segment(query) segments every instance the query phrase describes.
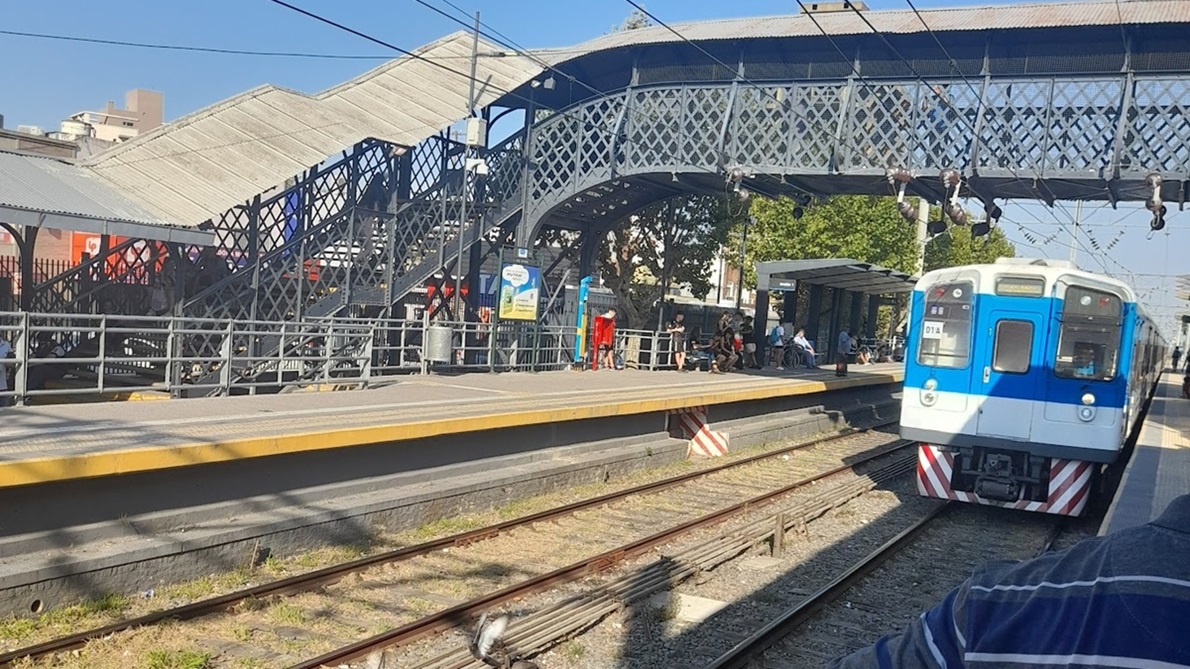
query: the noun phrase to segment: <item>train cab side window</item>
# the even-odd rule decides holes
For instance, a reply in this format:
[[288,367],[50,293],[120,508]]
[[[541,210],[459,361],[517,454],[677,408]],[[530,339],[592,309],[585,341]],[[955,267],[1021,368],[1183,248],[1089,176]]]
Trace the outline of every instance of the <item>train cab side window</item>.
[[972,305],[974,286],[970,280],[934,285],[925,292],[924,310],[918,335],[918,363],[925,366],[953,368],[962,368],[967,366],[970,354]]
[[1033,336],[1034,329],[1032,323],[1028,321],[1012,320],[1002,320],[997,323],[994,342],[993,369],[1000,373],[1025,373],[1029,371],[1032,354]]
[[1084,380],[1111,380],[1117,373],[1123,311],[1122,301],[1117,295],[1082,287],[1072,286],[1067,289],[1062,310],[1057,354],[1054,365],[1055,374],[1060,377]]

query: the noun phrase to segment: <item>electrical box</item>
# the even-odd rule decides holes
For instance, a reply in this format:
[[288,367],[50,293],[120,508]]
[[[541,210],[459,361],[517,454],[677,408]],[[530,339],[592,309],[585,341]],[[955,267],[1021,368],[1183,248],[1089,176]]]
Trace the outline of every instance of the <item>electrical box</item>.
[[481,147],[486,146],[487,138],[487,124],[486,120],[476,117],[467,118],[466,133],[466,145],[473,147]]

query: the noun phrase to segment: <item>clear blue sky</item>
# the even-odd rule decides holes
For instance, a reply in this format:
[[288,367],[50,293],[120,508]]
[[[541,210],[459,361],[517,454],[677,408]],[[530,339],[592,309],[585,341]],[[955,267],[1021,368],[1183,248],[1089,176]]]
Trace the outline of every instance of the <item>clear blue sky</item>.
[[[122,103],[125,91],[140,87],[164,92],[167,119],[175,118],[266,82],[313,93],[355,76],[392,55],[379,46],[294,13],[267,0],[204,0],[200,2],[129,0],[115,4],[81,0],[57,0],[52,3],[10,0],[3,3],[4,21],[0,29],[106,39],[234,49],[376,55],[378,60],[320,60],[172,52],[54,41],[0,35],[0,111],[7,127],[30,123],[53,131],[61,119],[75,112],[99,108],[109,99]],[[1188,247],[1190,214],[1170,211],[1166,232],[1148,240],[1148,213],[1135,207],[1113,211],[1091,202],[1083,211],[1087,229],[1103,249],[1122,231],[1114,250],[1095,253],[1086,234],[1078,250],[1078,263],[1084,269],[1109,272],[1132,279],[1154,309],[1172,315],[1184,305],[1174,299],[1172,274],[1190,273],[1181,250]],[[569,46],[603,34],[626,17],[633,8],[622,0],[452,0],[467,12],[480,11],[484,21],[529,48]],[[295,4],[405,48],[413,49],[460,27],[410,0],[290,0]],[[1002,226],[1021,254],[1068,258],[1073,203],[1049,211],[1044,206],[1008,204]],[[667,22],[795,13],[795,0],[649,0],[644,6]],[[918,8],[997,3],[992,0],[915,0]],[[872,9],[906,9],[905,0],[867,0]],[[1019,222],[1039,241],[1033,245],[1017,227]]]

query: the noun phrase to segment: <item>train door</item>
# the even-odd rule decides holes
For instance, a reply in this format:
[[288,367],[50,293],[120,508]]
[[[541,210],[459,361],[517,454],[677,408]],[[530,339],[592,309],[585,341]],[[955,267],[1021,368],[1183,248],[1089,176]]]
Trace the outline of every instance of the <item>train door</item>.
[[978,357],[981,365],[975,369],[979,376],[972,381],[981,402],[977,419],[977,435],[1023,440],[1029,440],[1036,396],[1045,383],[1046,370],[1039,357],[1045,337],[1044,323],[1040,314],[1027,312],[1001,311],[991,311],[989,320],[983,325]]

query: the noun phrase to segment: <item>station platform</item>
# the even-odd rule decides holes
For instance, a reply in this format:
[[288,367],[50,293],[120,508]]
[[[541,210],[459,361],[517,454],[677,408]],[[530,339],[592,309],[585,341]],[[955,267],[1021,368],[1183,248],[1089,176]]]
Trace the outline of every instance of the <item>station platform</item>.
[[225,397],[156,402],[35,406],[0,409],[0,489],[317,451],[325,451],[516,427],[643,414],[698,407],[781,398],[904,381],[900,363],[853,367],[848,378],[836,378],[831,370],[784,372],[761,370],[720,375],[629,370],[402,377],[391,385],[364,390]]
[[1157,389],[1144,424],[1115,496],[1101,525],[1099,534],[1103,535],[1147,523],[1159,516],[1173,499],[1190,492],[1190,401],[1181,397],[1181,375],[1167,372]]

